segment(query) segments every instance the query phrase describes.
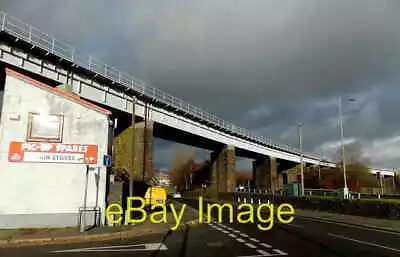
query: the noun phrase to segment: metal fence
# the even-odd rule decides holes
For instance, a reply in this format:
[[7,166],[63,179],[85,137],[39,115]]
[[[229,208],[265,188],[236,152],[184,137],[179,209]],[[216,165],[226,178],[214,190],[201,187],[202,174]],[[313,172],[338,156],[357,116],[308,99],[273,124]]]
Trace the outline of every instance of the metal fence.
[[[369,194],[354,192],[350,192],[350,199],[400,199],[400,194],[379,194],[381,193],[373,194]],[[321,189],[310,189],[304,188],[304,195],[307,196],[330,197],[335,197],[340,198],[339,190]],[[242,189],[240,188],[236,188],[235,192],[240,193],[251,196],[256,195],[273,195],[269,189],[252,189],[246,188]],[[282,190],[275,193],[277,195],[283,195],[285,194]]]
[[[0,25],[1,31],[4,31],[35,46],[63,59],[71,62],[81,67],[121,85],[149,98],[182,111],[196,118],[204,121],[216,127],[266,146],[298,155],[301,154],[299,150],[290,146],[272,141],[270,137],[260,136],[253,133],[246,129],[237,126],[216,116],[216,115],[205,111],[201,108],[188,103],[178,98],[160,90],[115,68],[92,56],[85,55],[81,53],[71,45],[59,40],[24,22],[4,12],[0,11]],[[321,156],[316,154],[303,151],[304,156],[316,160],[320,160]],[[323,157],[322,160],[329,160]]]

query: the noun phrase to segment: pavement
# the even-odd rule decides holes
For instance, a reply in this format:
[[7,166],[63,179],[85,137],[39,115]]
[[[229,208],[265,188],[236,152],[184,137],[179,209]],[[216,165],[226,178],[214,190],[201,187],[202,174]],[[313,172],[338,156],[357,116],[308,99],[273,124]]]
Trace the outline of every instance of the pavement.
[[[148,212],[148,218],[145,222],[123,226],[111,226],[91,228],[87,227],[85,233],[80,233],[78,227],[54,228],[39,228],[17,229],[0,229],[0,248],[11,247],[16,247],[34,245],[59,244],[66,243],[76,243],[88,241],[96,241],[120,239],[143,235],[165,233],[177,224],[171,211],[169,210],[167,214],[167,223],[154,224],[150,221]],[[192,223],[196,221],[195,210],[189,207],[187,207],[182,218],[181,227],[186,223]],[[178,202],[173,202],[178,212],[182,208],[182,204]]]
[[[218,222],[214,219],[211,223],[181,227],[178,231],[155,234],[101,242],[88,242],[64,245],[51,245],[0,249],[0,256],[4,257],[13,256],[24,256],[28,253],[30,257],[49,256],[58,255],[68,257],[76,256],[83,257],[95,256],[100,257],[137,256],[172,256],[176,257],[191,256],[195,257],[222,256],[252,257],[257,256],[320,256],[324,257],[337,256],[361,256],[365,257],[390,256],[400,256],[400,233],[392,232],[328,222],[296,216],[293,222],[289,224],[274,223],[273,228],[268,231],[262,231],[257,228],[257,220],[253,223],[240,224],[236,219],[238,211],[234,209],[234,222],[230,223],[228,219],[229,209],[223,209],[223,222]],[[197,206],[197,201],[191,200],[183,200],[181,202],[193,206],[191,215],[200,215],[194,210]],[[215,219],[217,214],[215,209],[212,213]]]

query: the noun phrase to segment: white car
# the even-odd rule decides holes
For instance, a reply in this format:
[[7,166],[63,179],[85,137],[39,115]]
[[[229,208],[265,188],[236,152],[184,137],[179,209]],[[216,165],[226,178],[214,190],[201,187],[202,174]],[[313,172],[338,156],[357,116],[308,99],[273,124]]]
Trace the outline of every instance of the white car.
[[173,198],[175,199],[179,199],[183,197],[182,196],[179,192],[177,192],[173,194]]

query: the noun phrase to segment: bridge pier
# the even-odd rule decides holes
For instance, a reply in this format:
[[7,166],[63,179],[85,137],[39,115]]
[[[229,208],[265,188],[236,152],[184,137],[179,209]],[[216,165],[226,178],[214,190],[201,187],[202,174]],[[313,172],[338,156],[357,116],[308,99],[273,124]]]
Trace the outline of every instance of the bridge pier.
[[211,170],[211,187],[216,193],[223,192],[234,192],[236,185],[236,173],[235,175],[236,161],[235,148],[232,146],[227,146],[219,151],[213,152],[211,154],[211,163],[212,161]]
[[[148,121],[146,125],[145,122],[139,122],[135,124],[135,134],[134,151],[132,151],[132,125],[126,129],[114,138],[114,147],[113,151],[114,169],[118,172],[123,171],[133,175],[133,179],[136,181],[143,181],[147,182],[151,179],[152,173],[153,151],[153,144],[154,140],[153,133],[153,129],[154,121]],[[132,158],[134,158],[134,167],[132,167]]]
[[253,174],[254,184],[256,188],[268,189],[272,192],[274,192],[278,189],[279,185],[277,168],[277,163],[276,158],[272,157],[266,157],[268,158],[260,159],[253,161]]
[[153,159],[153,147],[154,141],[153,132],[154,122],[148,120],[146,125],[145,122],[140,122],[135,124],[135,168],[136,172],[142,174],[142,180],[146,182],[150,181],[152,177],[153,165],[152,167]]

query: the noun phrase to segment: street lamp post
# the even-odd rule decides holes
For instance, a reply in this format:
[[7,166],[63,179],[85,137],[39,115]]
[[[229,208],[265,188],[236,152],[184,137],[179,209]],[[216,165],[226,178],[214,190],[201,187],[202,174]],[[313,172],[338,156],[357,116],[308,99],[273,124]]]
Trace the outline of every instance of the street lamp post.
[[339,104],[339,122],[341,134],[341,149],[342,161],[343,171],[344,181],[344,185],[345,191],[347,188],[347,176],[346,171],[345,156],[344,137],[343,121],[342,110],[342,99],[340,96],[338,100]]
[[[347,200],[348,194],[347,180],[346,167],[345,153],[344,138],[343,120],[342,105],[342,98],[339,96],[338,100],[339,104],[339,122],[341,134],[341,150],[343,171],[344,181],[344,198],[346,198]],[[356,100],[352,98],[349,98],[348,100],[349,102],[353,102]]]
[[301,196],[304,196],[304,170],[303,159],[302,142],[302,124],[300,123],[299,122],[298,127],[299,141],[300,155],[300,159],[301,177]]

